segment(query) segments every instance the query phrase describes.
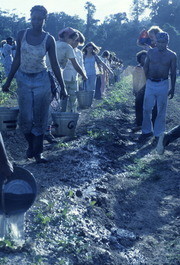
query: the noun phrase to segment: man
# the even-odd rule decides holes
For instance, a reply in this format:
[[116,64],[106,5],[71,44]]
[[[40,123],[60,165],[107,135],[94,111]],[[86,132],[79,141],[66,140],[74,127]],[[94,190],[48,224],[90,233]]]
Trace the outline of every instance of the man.
[[0,134],[0,183],[2,186],[2,182],[10,176],[13,172],[13,167],[8,158],[7,155],[4,144],[1,133]]
[[[157,40],[156,47],[148,51],[146,60],[144,65],[144,69],[147,80],[146,83],[146,88],[143,107],[143,112],[142,135],[140,136],[140,140],[150,137],[153,133],[155,137],[159,137],[165,130],[165,122],[168,94],[172,100],[174,94],[176,78],[177,58],[176,53],[168,49],[169,35],[165,32],[159,32],[156,36]],[[155,120],[154,128],[153,129],[151,118],[152,114],[152,110],[154,106],[157,100],[157,116]],[[171,81],[171,87],[169,91],[169,82],[168,77],[170,73]]]

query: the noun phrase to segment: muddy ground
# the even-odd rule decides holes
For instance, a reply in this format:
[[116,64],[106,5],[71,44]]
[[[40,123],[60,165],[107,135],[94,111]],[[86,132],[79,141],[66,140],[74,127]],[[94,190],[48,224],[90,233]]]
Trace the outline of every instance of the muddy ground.
[[[95,100],[90,109],[80,110],[81,114],[78,123],[75,138],[61,137],[57,138],[60,143],[51,145],[46,142],[44,155],[50,159],[49,164],[37,164],[32,160],[26,161],[25,156],[26,143],[18,128],[15,133],[3,134],[8,153],[12,161],[32,172],[37,180],[38,190],[38,196],[32,208],[27,212],[25,225],[26,233],[26,242],[23,248],[19,249],[15,247],[2,247],[0,251],[0,264],[17,265],[62,264],[79,265],[179,265],[178,257],[179,247],[178,235],[179,215],[179,199],[180,139],[166,147],[165,155],[159,156],[155,149],[156,145],[153,139],[145,143],[139,143],[138,138],[140,132],[134,133],[130,130],[134,127],[134,101],[131,91],[127,88],[127,101],[116,103],[112,106],[109,101]],[[167,124],[167,130],[179,123],[180,92],[177,88],[175,97],[168,103]],[[107,93],[107,100],[109,95],[110,89]]]

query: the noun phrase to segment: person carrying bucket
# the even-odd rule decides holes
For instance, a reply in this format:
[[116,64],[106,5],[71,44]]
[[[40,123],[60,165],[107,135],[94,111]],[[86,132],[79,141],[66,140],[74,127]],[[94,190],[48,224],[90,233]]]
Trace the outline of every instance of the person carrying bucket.
[[49,33],[44,31],[43,29],[47,16],[47,11],[44,6],[36,5],[31,10],[31,23],[32,27],[21,31],[18,33],[16,54],[9,74],[5,84],[2,87],[3,92],[8,92],[12,80],[17,70],[18,70],[17,78],[19,109],[19,125],[28,143],[28,149],[26,153],[27,158],[35,158],[37,163],[45,163],[49,161],[43,157],[43,142],[44,136],[47,126],[48,114],[52,96],[51,95],[51,84],[49,75],[47,69],[46,60],[46,53],[48,53],[52,69],[61,88],[60,93],[60,98],[66,98],[67,94],[56,55],[55,44],[55,40]]
[[95,91],[96,87],[97,73],[99,69],[99,73],[101,73],[101,66],[109,72],[113,74],[112,70],[105,64],[97,54],[98,54],[100,50],[101,49],[92,42],[89,42],[83,47],[82,51],[84,55],[84,64],[88,79],[86,80],[85,85],[85,90],[90,91]]
[[[67,79],[66,68],[68,61],[70,61],[75,71],[81,75],[84,81],[88,79],[84,70],[79,64],[74,51],[73,46],[75,40],[79,39],[79,34],[77,30],[70,27],[68,27],[61,30],[60,31],[58,35],[60,39],[56,42],[57,46],[57,55],[58,61],[60,66],[63,71],[63,77],[65,81],[67,92],[69,96],[72,92],[71,88],[71,85],[69,85],[69,79]],[[61,102],[62,104],[62,112],[67,111],[67,102]],[[70,96],[70,100],[72,97]],[[68,97],[67,100],[69,101]]]
[[[59,110],[63,112],[70,111],[68,112],[74,111],[74,108],[70,106],[72,106],[74,99],[74,92],[76,85],[76,83],[72,82],[70,82],[74,80],[69,80],[69,76],[67,79],[66,68],[65,70],[67,63],[68,63],[72,64],[73,70],[77,73],[78,73],[82,76],[83,80],[86,80],[87,78],[85,71],[82,68],[77,59],[74,51],[72,45],[73,44],[75,40],[79,38],[79,31],[70,27],[69,27],[62,29],[58,34],[58,38],[60,38],[56,41],[57,53],[57,58],[61,69],[63,74],[63,78],[65,82],[66,88],[68,95],[64,100],[59,100],[54,99],[51,103],[49,114],[48,126],[45,135],[45,140],[46,140],[50,143],[52,143],[57,142],[51,132],[52,122],[51,112]],[[52,72],[51,66],[50,63],[48,55],[46,58],[47,65],[50,72]]]
[[[63,71],[63,76],[66,86],[67,91],[69,96],[68,99],[66,112],[76,112],[77,110],[77,103],[76,105],[77,99],[77,93],[79,85],[78,82],[78,73],[74,67],[70,59],[68,61]],[[84,73],[86,72],[84,68],[83,57],[82,51],[78,49],[79,44],[80,46],[84,45],[85,39],[84,35],[80,32],[76,30],[78,34],[78,38],[77,38],[72,41],[71,40],[71,45],[74,51],[75,55],[77,61],[81,67]]]

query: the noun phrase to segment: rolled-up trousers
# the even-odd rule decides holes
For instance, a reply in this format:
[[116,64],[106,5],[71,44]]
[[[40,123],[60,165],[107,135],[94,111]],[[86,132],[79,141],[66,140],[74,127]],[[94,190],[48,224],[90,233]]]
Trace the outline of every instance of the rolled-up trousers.
[[[154,82],[148,79],[146,83],[146,87],[143,105],[143,118],[142,129],[142,133],[145,134],[153,132],[154,136],[158,137],[162,133],[165,131],[166,111],[167,107],[167,103],[169,87],[169,79],[158,82]],[[152,110],[155,104],[156,101],[157,103],[157,116],[155,120],[154,127],[153,129],[152,120]]]

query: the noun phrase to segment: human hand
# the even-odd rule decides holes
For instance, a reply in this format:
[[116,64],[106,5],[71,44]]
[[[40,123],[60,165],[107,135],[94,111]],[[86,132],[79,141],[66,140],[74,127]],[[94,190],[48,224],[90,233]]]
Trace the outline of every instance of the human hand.
[[170,91],[168,93],[169,99],[172,99],[174,96],[174,89],[170,89]]
[[65,86],[62,90],[61,88],[60,95],[60,99],[64,99],[68,97],[68,96]]
[[9,91],[10,84],[11,83],[6,81],[4,85],[2,85],[2,91],[5,92],[9,92],[10,90]]
[[83,81],[86,81],[88,78],[85,73],[82,77]]

